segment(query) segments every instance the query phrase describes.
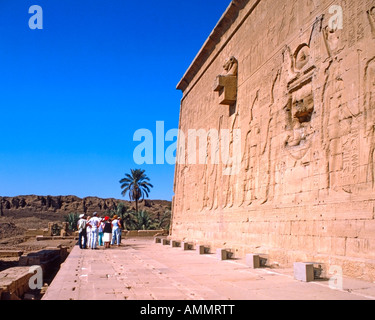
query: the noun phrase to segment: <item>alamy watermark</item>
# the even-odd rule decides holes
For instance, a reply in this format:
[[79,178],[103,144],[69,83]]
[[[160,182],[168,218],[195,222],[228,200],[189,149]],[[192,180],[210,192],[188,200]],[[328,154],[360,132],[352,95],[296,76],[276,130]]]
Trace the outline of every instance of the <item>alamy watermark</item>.
[[[146,164],[150,165],[155,164],[163,164],[167,163],[171,165],[177,164],[202,165],[223,165],[223,175],[235,175],[240,172],[241,162],[241,129],[235,129],[234,130],[224,129],[219,130],[213,129],[190,129],[185,132],[178,129],[171,129],[165,133],[163,120],[156,122],[156,136],[151,130],[145,129],[139,129],[134,133],[133,140],[141,142],[134,150],[133,155],[133,159],[136,164],[141,165]],[[165,142],[172,142],[166,150],[165,148]],[[154,143],[156,148],[156,156],[154,160]]]
[[343,8],[339,5],[332,5],[329,9],[329,14],[333,15],[329,18],[328,26],[331,31],[341,30],[343,29],[344,21]]
[[29,14],[33,14],[32,15],[29,19],[28,25],[31,30],[39,29],[43,29],[43,10],[41,6],[37,5],[32,5],[29,9]]
[[32,274],[32,275],[29,280],[29,288],[32,290],[42,289],[43,285],[43,271],[41,267],[42,266],[37,265],[35,266],[31,266],[29,270],[29,273]]
[[343,290],[343,270],[341,266],[338,266],[334,265],[329,267],[329,285],[330,289],[337,290]]

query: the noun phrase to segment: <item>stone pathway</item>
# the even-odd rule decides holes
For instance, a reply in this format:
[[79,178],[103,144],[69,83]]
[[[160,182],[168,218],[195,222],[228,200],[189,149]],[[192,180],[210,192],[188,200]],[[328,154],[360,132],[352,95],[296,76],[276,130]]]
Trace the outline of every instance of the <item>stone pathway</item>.
[[218,261],[215,255],[199,255],[194,251],[183,251],[179,248],[174,248],[153,243],[152,239],[130,239],[123,241],[123,246],[104,250],[80,250],[76,245],[45,294],[42,300],[354,300],[375,299],[375,284],[351,279],[344,279],[344,291],[329,289],[328,281],[305,283],[294,280],[292,269],[249,269],[242,260]]

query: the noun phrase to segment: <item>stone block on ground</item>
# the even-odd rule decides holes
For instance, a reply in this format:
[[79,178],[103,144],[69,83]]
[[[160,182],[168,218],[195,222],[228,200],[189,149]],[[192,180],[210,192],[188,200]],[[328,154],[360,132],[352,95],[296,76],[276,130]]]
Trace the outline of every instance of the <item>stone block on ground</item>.
[[176,248],[181,246],[181,242],[176,240],[172,240],[170,241],[170,245],[172,248]]
[[262,254],[246,254],[246,265],[253,269],[261,268],[266,266],[268,257],[268,255]]
[[313,263],[303,262],[298,262],[294,263],[294,278],[297,280],[304,282],[309,282],[314,281],[315,277],[314,276],[314,265]]
[[184,251],[192,250],[193,249],[193,245],[190,243],[186,242],[182,242],[181,245],[181,249]]
[[201,255],[209,253],[210,249],[208,246],[202,245],[197,245],[196,248],[197,253]]

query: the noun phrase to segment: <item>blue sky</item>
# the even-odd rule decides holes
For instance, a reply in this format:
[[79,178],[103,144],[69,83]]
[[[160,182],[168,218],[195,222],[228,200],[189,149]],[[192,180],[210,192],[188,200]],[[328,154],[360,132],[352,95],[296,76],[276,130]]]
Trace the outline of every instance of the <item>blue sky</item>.
[[[80,197],[92,196],[122,198],[119,181],[130,169],[144,168],[154,186],[149,198],[171,200],[173,195],[174,165],[138,165],[133,162],[133,150],[140,142],[133,142],[133,135],[136,130],[144,128],[155,132],[156,121],[165,121],[165,131],[178,128],[179,111],[181,94],[175,87],[229,4],[230,0],[142,1],[114,0],[0,0],[0,89],[0,196],[33,195],[76,195]],[[28,23],[30,18],[29,9],[31,5],[39,5],[43,10],[43,30],[31,30]],[[165,149],[171,143],[166,141]]]

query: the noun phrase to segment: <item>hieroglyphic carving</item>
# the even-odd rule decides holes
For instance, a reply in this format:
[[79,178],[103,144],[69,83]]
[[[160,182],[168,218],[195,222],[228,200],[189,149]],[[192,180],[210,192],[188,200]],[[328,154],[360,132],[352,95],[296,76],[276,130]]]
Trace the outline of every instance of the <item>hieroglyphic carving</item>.
[[362,8],[364,4],[364,0],[358,0],[357,3],[357,14],[356,12],[357,18],[356,16],[357,24],[357,36],[356,40],[357,42],[363,39],[365,34],[364,30],[363,19],[362,20],[363,13]]
[[[326,169],[327,181],[328,187],[332,190],[338,192],[342,190],[348,193],[353,193],[357,187],[359,179],[359,123],[358,118],[361,113],[360,109],[357,104],[353,104],[349,102],[346,96],[343,72],[341,65],[342,58],[340,54],[345,47],[341,40],[341,29],[332,30],[327,26],[323,31],[323,36],[326,46],[328,57],[328,65],[325,71],[325,81],[322,96],[323,114],[321,132],[322,130],[323,143],[327,165]],[[342,152],[342,170],[340,175],[333,171],[336,159],[335,156]]]
[[348,43],[349,48],[353,47],[355,45],[356,41],[356,23],[355,25],[356,17],[355,7],[356,5],[356,1],[348,1],[347,3],[348,17]]

